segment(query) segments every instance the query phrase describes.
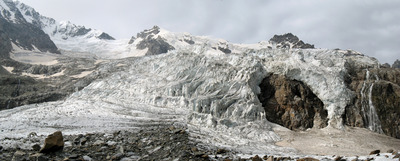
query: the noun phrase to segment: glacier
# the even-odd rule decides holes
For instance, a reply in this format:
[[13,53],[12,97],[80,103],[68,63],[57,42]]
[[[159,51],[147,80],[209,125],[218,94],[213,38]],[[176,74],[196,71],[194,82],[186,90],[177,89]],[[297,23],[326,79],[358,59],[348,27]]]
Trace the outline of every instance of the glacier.
[[[263,41],[253,44],[237,44],[221,39],[204,36],[195,36],[188,33],[175,33],[156,27],[138,34],[137,38],[114,40],[110,37],[103,39],[104,32],[94,29],[89,29],[64,20],[60,22],[50,18],[42,16],[32,8],[16,1],[0,0],[1,14],[10,21],[18,23],[14,12],[9,16],[4,15],[13,3],[28,23],[35,24],[45,32],[61,51],[61,56],[50,53],[42,53],[34,47],[35,51],[29,51],[13,43],[11,58],[17,61],[34,64],[55,65],[70,58],[86,58],[99,64],[98,68],[70,76],[76,78],[88,77],[96,79],[83,89],[74,93],[64,100],[22,106],[0,112],[0,139],[10,138],[23,138],[34,132],[40,135],[46,135],[60,129],[65,135],[100,132],[112,132],[122,130],[137,130],[168,125],[185,127],[193,140],[201,142],[206,146],[211,145],[225,148],[245,154],[264,154],[293,155],[303,152],[298,150],[318,139],[317,149],[332,149],[349,145],[339,146],[331,140],[358,145],[360,136],[377,137],[373,134],[345,126],[343,118],[346,108],[357,94],[345,85],[349,67],[356,67],[366,69],[367,73],[360,92],[364,117],[371,131],[382,132],[381,127],[371,100],[372,89],[378,80],[378,75],[374,80],[370,79],[368,69],[376,69],[381,66],[376,59],[351,50],[309,49],[295,49],[291,43],[287,44],[288,48],[270,41]],[[259,85],[263,79],[274,74],[283,75],[289,79],[303,82],[322,102],[328,113],[328,127],[321,129],[312,128],[302,132],[296,133],[269,121],[257,96],[262,92]],[[151,47],[145,45],[145,49],[138,49],[141,44],[154,40],[161,41],[173,47],[173,49],[159,55],[147,55]],[[23,142],[0,142],[0,146],[28,148],[32,147]],[[65,76],[62,71],[49,77]],[[12,74],[13,67],[2,66]],[[375,142],[369,146],[385,144]],[[326,155],[331,153],[324,151],[317,151]],[[104,77],[98,75],[113,72]],[[343,142],[342,136],[350,137]],[[42,80],[48,77],[34,77]]]
[[[379,66],[377,60],[357,53],[347,54],[347,51],[322,49],[286,49],[274,48],[273,44],[264,42],[248,45],[230,43],[226,41],[202,36],[193,36],[187,33],[173,33],[160,28],[160,32],[147,35],[155,38],[160,37],[176,48],[165,54],[150,56],[132,57],[121,59],[112,56],[99,54],[100,57],[109,59],[98,70],[94,71],[91,75],[101,72],[106,72],[111,68],[122,68],[108,77],[96,80],[80,91],[74,93],[63,101],[52,102],[22,106],[14,109],[3,111],[0,115],[2,133],[1,138],[12,136],[17,137],[27,136],[30,132],[35,131],[39,134],[45,134],[57,130],[61,130],[67,134],[112,131],[127,129],[133,130],[149,126],[172,125],[185,126],[193,137],[206,144],[211,144],[234,149],[246,153],[255,153],[268,151],[272,153],[296,153],[295,149],[280,147],[274,144],[282,139],[275,131],[286,129],[269,121],[257,96],[261,91],[259,85],[264,78],[272,74],[279,74],[284,75],[291,79],[304,82],[321,100],[328,111],[329,127],[340,129],[344,128],[342,117],[346,106],[354,95],[345,85],[344,78],[346,71],[346,63],[355,63],[361,66]],[[220,48],[229,48],[232,52],[228,54],[224,53]],[[190,44],[184,41],[188,38],[195,43]],[[132,46],[139,43],[140,39],[136,39]],[[137,54],[135,49],[132,54]]]

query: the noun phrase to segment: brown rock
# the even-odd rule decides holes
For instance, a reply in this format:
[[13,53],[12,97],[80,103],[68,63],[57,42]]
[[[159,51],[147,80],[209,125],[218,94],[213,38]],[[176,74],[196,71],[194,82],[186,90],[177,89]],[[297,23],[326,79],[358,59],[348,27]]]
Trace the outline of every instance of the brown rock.
[[393,158],[400,158],[400,154],[396,154]]
[[273,156],[269,156],[271,157],[268,157],[267,161],[274,161],[274,157]]
[[26,160],[27,158],[27,154],[25,152],[21,151],[16,151],[13,156],[12,161],[22,160]]
[[257,155],[253,157],[252,156],[252,161],[263,161],[263,159],[262,159]]
[[34,144],[32,147],[33,150],[35,151],[39,151],[41,148],[39,144]]
[[395,151],[392,149],[390,149],[386,152],[389,153],[393,153]]
[[297,159],[297,161],[319,161],[319,160],[314,158],[309,157],[305,158]]
[[42,148],[39,152],[42,153],[49,153],[58,151],[63,149],[64,145],[63,137],[61,131],[57,131],[54,133],[49,135],[45,140],[45,142]]
[[338,156],[333,160],[336,161],[340,161],[344,160],[342,156]]
[[[400,70],[392,68],[369,68],[369,79],[367,82],[366,77],[367,76],[365,67],[360,67],[353,64],[348,64],[348,76],[345,82],[350,90],[354,91],[356,97],[352,101],[346,108],[344,117],[346,125],[360,127],[368,127],[371,121],[369,119],[363,112],[363,104],[369,104],[370,100],[375,108],[382,128],[377,128],[376,131],[380,131],[389,136],[400,138]],[[370,87],[372,87],[371,100],[362,96],[369,93],[371,91]]]
[[373,150],[375,151],[371,151],[369,155],[373,155],[377,154],[377,156],[380,152],[380,150]]
[[327,126],[327,111],[324,109],[322,101],[313,93],[309,87],[302,82],[290,79],[284,76],[280,75],[272,75],[263,79],[260,85],[261,92],[258,97],[263,106],[266,113],[266,116],[269,121],[279,124],[292,130],[305,130],[313,127],[322,128]]
[[205,154],[201,156],[201,158],[208,159],[209,159],[209,156],[206,154]]
[[197,147],[193,147],[191,148],[192,152],[197,152],[198,150],[198,148]]
[[229,152],[225,149],[218,149],[216,153],[217,154],[221,154]]

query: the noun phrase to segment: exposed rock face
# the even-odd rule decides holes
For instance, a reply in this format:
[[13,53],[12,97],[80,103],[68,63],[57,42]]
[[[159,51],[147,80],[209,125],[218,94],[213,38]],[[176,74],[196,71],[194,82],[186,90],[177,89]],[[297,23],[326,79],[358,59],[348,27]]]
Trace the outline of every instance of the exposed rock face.
[[327,126],[327,111],[323,109],[323,103],[318,98],[306,85],[301,82],[294,80],[290,80],[284,76],[278,75],[272,75],[272,76],[265,78],[260,85],[261,89],[261,93],[258,97],[264,108],[266,112],[266,116],[269,121],[279,124],[293,130],[303,130],[314,127],[321,128]]
[[[7,58],[9,58],[9,54],[12,49],[11,42],[9,39],[9,38],[6,32],[4,31],[3,26],[4,25],[0,25],[0,59]],[[1,23],[1,19],[0,17],[0,21]]]
[[392,68],[400,68],[400,60],[397,59],[392,66]]
[[296,36],[291,33],[286,33],[288,34],[280,35],[275,35],[269,40],[270,42],[275,43],[277,48],[292,48],[309,49],[313,49],[314,47],[314,45],[310,45],[312,44],[305,43]]
[[[19,62],[9,59],[0,60],[0,92],[0,110],[9,109],[19,106],[30,104],[61,100],[72,93],[82,89],[94,80],[107,75],[121,69],[120,67],[114,69],[113,65],[109,66],[102,66],[103,71],[94,73],[80,77],[73,77],[84,72],[89,72],[95,70],[100,67],[100,64],[96,64],[94,59],[78,58],[73,59],[59,59],[60,64],[45,66],[47,65],[35,65]],[[3,66],[13,68],[11,73],[4,69]],[[38,78],[34,76],[45,77],[43,78]],[[24,76],[25,73],[31,76]]]
[[133,44],[136,39],[136,37],[132,36],[129,42],[127,43],[129,44]]
[[148,38],[141,41],[137,46],[138,49],[143,49],[148,48],[146,55],[156,55],[164,53],[166,53],[170,50],[173,50],[174,48],[174,47],[167,43],[163,38],[159,37],[155,38],[155,39],[150,36]]
[[[0,33],[2,44],[0,47],[4,52],[8,53],[11,51],[11,42],[19,46],[28,50],[34,50],[34,46],[38,49],[43,52],[59,53],[58,49],[49,36],[45,33],[39,28],[25,21],[21,21],[20,23],[13,23],[8,21],[4,18],[0,16],[0,28],[2,32]],[[9,57],[4,55],[4,53],[2,53],[3,57]]]
[[400,70],[391,68],[372,68],[368,69],[353,67],[349,71],[350,76],[349,81],[349,88],[354,91],[356,96],[353,101],[353,103],[346,108],[345,119],[346,124],[350,126],[363,127],[370,129],[370,130],[385,134],[393,137],[400,138]]
[[42,148],[39,152],[42,153],[49,153],[58,151],[63,149],[64,147],[64,142],[63,137],[61,131],[57,131],[54,133],[49,135],[45,140],[45,142]]
[[4,76],[5,75],[10,75],[10,73],[5,69],[1,66],[0,67],[0,75]]
[[6,76],[2,75],[0,78],[0,89],[2,92],[0,95],[0,110],[7,109],[27,104],[46,102],[51,101],[55,101],[65,97],[68,94],[56,88],[48,86],[43,82],[35,80],[29,77],[10,75]]
[[143,31],[143,32],[137,34],[137,37],[143,39],[136,47],[141,50],[147,48],[148,50],[146,54],[147,55],[156,55],[164,53],[166,53],[171,50],[174,50],[175,48],[169,44],[161,37],[160,36],[156,37],[154,36],[160,32],[160,28],[158,26],[154,26],[152,29]]
[[114,38],[108,34],[103,32],[103,33],[98,36],[97,38],[105,40],[115,40],[115,38]]

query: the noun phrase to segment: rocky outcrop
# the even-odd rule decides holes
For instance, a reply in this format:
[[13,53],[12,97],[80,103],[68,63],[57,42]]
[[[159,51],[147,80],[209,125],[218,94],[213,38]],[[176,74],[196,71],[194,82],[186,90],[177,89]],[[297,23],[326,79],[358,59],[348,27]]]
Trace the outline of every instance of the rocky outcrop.
[[57,87],[48,86],[47,83],[25,76],[20,76],[10,74],[6,75],[0,75],[0,90],[2,91],[0,95],[0,110],[7,109],[19,106],[28,104],[45,102],[58,100],[67,96],[67,93],[62,90],[55,88]]
[[[23,21],[19,23],[15,23],[8,21],[4,18],[0,16],[0,28],[2,32],[0,36],[3,42],[0,44],[6,44],[0,46],[1,49],[8,53],[11,51],[11,42],[27,50],[35,50],[35,48],[43,52],[59,53],[58,49],[49,36],[45,33],[39,28],[29,23]],[[4,53],[0,54],[4,56]]]
[[152,29],[148,30],[146,30],[137,34],[137,38],[141,38],[144,40],[142,40],[136,45],[137,49],[138,49],[142,50],[147,48],[148,50],[146,53],[146,55],[156,55],[164,53],[166,53],[171,50],[174,50],[175,48],[169,44],[167,43],[165,39],[159,36],[156,37],[156,35],[160,32],[160,28],[158,26],[154,26]]
[[[8,38],[8,34],[4,31],[3,26],[3,25],[0,25],[0,55],[0,59],[5,59],[9,58],[9,53],[11,52],[12,48],[11,42],[9,36]],[[1,17],[0,19],[0,24],[1,24]]]
[[327,126],[327,111],[324,109],[322,101],[303,83],[299,81],[289,79],[284,76],[280,75],[271,75],[263,80],[260,85],[261,93],[258,97],[264,108],[266,113],[266,118],[270,121],[281,125],[293,130],[303,130],[314,127],[321,128]]
[[348,86],[356,95],[352,102],[346,109],[345,116],[344,115],[346,126],[364,127],[376,132],[383,133],[393,137],[400,138],[400,70],[391,68],[362,68],[353,66],[348,68],[349,72]]
[[400,60],[397,59],[394,63],[393,62],[392,68],[400,68]]
[[103,33],[98,36],[97,37],[97,38],[105,40],[115,40],[115,38],[114,38],[108,34],[103,32]]
[[[69,58],[67,59],[59,59],[59,64],[52,65],[48,66],[44,65],[35,65],[18,62],[11,59],[0,59],[0,92],[0,110],[9,109],[19,106],[38,103],[61,100],[70,94],[84,88],[94,80],[108,75],[114,72],[111,71],[121,70],[121,68],[112,65],[102,66],[103,71],[94,72],[88,75],[80,77],[75,77],[83,72],[90,72],[96,70],[100,67],[101,64],[96,64],[94,59],[78,58]],[[3,66],[13,69],[11,73],[4,69]]]
[[313,49],[314,47],[315,46],[307,43],[305,43],[296,36],[291,33],[287,33],[283,35],[275,35],[269,40],[271,44],[276,44],[276,47],[279,48],[291,48],[308,49]]

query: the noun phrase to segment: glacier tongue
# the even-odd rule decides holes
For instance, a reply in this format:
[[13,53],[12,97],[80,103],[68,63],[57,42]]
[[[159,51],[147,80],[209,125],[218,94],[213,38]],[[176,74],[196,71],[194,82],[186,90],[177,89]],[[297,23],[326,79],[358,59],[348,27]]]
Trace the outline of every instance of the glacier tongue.
[[[193,138],[200,138],[201,142],[224,146],[245,152],[254,152],[268,149],[272,152],[293,152],[293,149],[282,149],[273,144],[281,139],[273,130],[283,128],[278,125],[270,123],[257,96],[261,92],[259,85],[264,78],[272,74],[284,75],[290,79],[301,81],[308,86],[323,103],[328,112],[329,126],[340,129],[344,127],[342,117],[346,107],[355,95],[345,86],[346,63],[355,63],[361,66],[378,64],[371,58],[358,55],[347,55],[339,50],[307,49],[270,49],[271,44],[262,43],[249,45],[233,44],[223,40],[218,40],[186,34],[172,33],[162,30],[150,36],[156,38],[161,37],[176,49],[165,54],[152,56],[114,60],[97,70],[106,70],[110,66],[121,67],[122,71],[117,72],[106,78],[96,80],[82,90],[73,94],[64,101],[25,106],[5,111],[0,114],[0,126],[3,130],[0,137],[5,137],[17,133],[22,137],[35,130],[39,134],[61,129],[65,134],[72,133],[99,132],[140,128],[148,126],[173,125],[187,126]],[[140,39],[136,39],[131,46],[139,43]],[[111,55],[106,55],[110,58],[116,58]]]

